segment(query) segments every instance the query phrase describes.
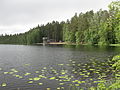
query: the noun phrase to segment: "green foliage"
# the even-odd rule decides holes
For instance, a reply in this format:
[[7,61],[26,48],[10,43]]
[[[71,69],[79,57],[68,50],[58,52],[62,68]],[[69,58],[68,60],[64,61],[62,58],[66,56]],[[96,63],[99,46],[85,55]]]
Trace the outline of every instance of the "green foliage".
[[115,39],[116,43],[120,43],[120,27],[119,29],[120,25],[120,1],[114,1],[116,2],[112,2],[109,6],[109,9],[110,17],[108,21],[109,23],[109,30],[110,28],[113,32],[114,30],[115,36],[114,38],[116,39],[116,41]]
[[109,90],[116,90],[120,89],[120,81],[116,82],[110,85],[108,89]]
[[[113,44],[118,43],[120,42],[120,1],[114,1],[116,2],[112,2],[109,6],[109,12],[105,10],[99,10],[99,11],[95,13],[92,11],[91,11],[84,13],[80,13],[78,17],[76,13],[74,17],[73,16],[69,24],[68,26],[67,24],[67,29],[65,25],[64,27],[64,31],[65,29],[66,33],[63,33],[64,37],[66,38],[65,41],[68,42],[74,42],[78,44],[82,43],[94,45],[94,44],[105,45]],[[73,35],[75,35],[75,39],[74,37]],[[72,30],[72,34],[71,32]]]
[[82,37],[81,34],[80,30],[79,32],[78,30],[75,34],[76,38],[76,43],[79,44],[82,42],[80,38]]
[[113,57],[112,60],[114,62],[116,62],[111,66],[115,68],[115,73],[116,71],[115,77],[116,77],[114,82],[110,84],[107,86],[106,87],[107,82],[105,80],[101,83],[98,84],[98,88],[100,88],[96,90],[119,90],[120,88],[120,76],[119,78],[120,74],[120,55],[117,55]]
[[53,21],[52,23],[49,23],[44,26],[44,25],[39,26],[39,25],[36,27],[32,29],[31,29],[27,32],[18,34],[10,35],[1,35],[0,38],[0,44],[31,44],[40,43],[42,42],[42,38],[44,37],[48,37],[48,38],[53,40],[54,41],[62,41],[63,38],[62,37],[63,30],[62,29],[64,22],[61,22],[61,23]]
[[27,32],[21,34],[9,35],[1,35],[0,38],[0,43],[5,44],[28,44],[41,43],[42,41],[42,37],[48,37],[48,39],[50,39],[55,42],[64,41],[69,43],[84,44],[89,44],[94,45],[96,44],[101,45],[118,44],[120,43],[120,1],[114,1],[107,7],[109,7],[109,11],[105,10],[100,10],[96,12],[93,12],[92,10],[85,13],[80,13],[79,15],[75,14],[71,19],[66,21],[67,22],[62,22],[60,23],[56,21],[54,21],[45,25],[38,26],[32,29],[31,29]]
[[98,45],[102,45],[100,46],[105,45],[109,46],[108,45],[110,44],[108,39],[108,35],[107,37],[108,33],[106,27],[107,29],[107,23],[102,23],[100,27],[100,29],[98,33],[99,37],[100,37],[99,40]]
[[95,44],[103,45],[107,45],[114,43],[115,39],[114,41],[115,34],[114,31],[111,30],[111,28],[109,28],[108,22],[107,22],[109,18],[109,12],[105,10],[104,11],[100,10],[99,11],[95,13],[92,11],[91,11],[84,13],[80,13],[79,16],[75,15],[68,24],[67,22],[65,26],[64,24],[63,30],[64,30],[63,36],[64,34],[64,40],[67,42],[73,42],[79,44],[83,43],[88,44],[94,45]]
[[116,62],[111,66],[114,67],[116,68],[116,70],[120,70],[120,55],[117,55],[113,57],[112,61]]
[[106,90],[105,81],[101,81],[103,82],[98,83],[97,90]]

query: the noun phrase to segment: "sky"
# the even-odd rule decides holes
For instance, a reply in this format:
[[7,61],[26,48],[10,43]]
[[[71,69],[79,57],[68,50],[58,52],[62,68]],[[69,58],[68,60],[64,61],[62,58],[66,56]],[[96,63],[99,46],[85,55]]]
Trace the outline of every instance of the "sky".
[[84,13],[84,12],[92,10],[97,11],[100,9],[104,10],[108,10],[108,5],[113,1],[117,1],[115,0],[0,0],[0,34],[10,34],[21,33],[25,32],[38,25],[45,24],[48,22],[52,22],[53,20],[58,21],[66,21],[66,20],[71,18],[75,13],[79,13],[78,14],[82,12]]

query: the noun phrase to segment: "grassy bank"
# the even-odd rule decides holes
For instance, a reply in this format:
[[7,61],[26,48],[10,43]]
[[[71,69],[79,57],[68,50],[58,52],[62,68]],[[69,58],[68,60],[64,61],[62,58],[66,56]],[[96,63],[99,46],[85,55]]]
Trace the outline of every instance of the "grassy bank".
[[120,46],[120,44],[112,44],[106,45],[94,44],[95,45],[89,44],[81,44],[71,43],[67,43],[67,42],[64,44],[69,45],[85,45],[98,46]]

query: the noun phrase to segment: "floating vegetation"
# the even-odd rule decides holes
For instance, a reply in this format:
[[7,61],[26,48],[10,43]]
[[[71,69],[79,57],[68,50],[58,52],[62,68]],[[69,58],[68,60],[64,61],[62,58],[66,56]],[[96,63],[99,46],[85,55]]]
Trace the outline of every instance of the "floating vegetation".
[[15,72],[9,72],[9,74],[13,74]]
[[[58,84],[57,90],[66,90],[66,86],[68,90],[82,90],[90,88],[88,89],[92,90],[96,90],[96,88],[106,87],[104,83],[104,82],[109,81],[109,78],[116,79],[120,78],[120,71],[116,71],[118,72],[116,73],[113,67],[111,67],[113,64],[113,62],[109,60],[107,61],[103,61],[103,62],[95,60],[96,59],[92,60],[91,58],[91,62],[83,63],[73,60],[69,60],[69,63],[67,64],[61,64],[63,63],[57,64],[54,68],[54,65],[50,66],[44,66],[39,69],[39,66],[37,70],[35,70],[32,72],[26,71],[28,72],[21,73],[21,71],[14,68],[13,68],[8,71],[4,71],[3,74],[6,75],[10,75],[16,78],[21,79],[25,79],[27,83],[31,85],[32,84],[36,84],[40,86],[43,86],[44,84],[43,80],[52,81],[56,81]],[[5,83],[3,83],[2,82],[1,87],[9,86]],[[33,66],[29,64],[24,64],[26,67],[29,66],[29,68]],[[47,90],[51,90],[53,89],[49,88],[46,87]],[[113,85],[109,87],[111,89],[114,84]],[[108,82],[111,83],[111,82],[112,81]],[[115,85],[117,85],[116,83]],[[118,85],[117,87],[119,87]],[[57,68],[58,67],[60,68]]]
[[43,85],[43,83],[38,83],[39,85]]
[[4,74],[8,74],[10,72],[4,72]]
[[1,83],[3,84],[0,86],[4,87],[8,85],[6,83]]
[[53,80],[57,78],[55,77],[52,77],[48,79]]
[[26,66],[30,66],[30,64],[23,64]]
[[47,90],[52,90],[49,88],[47,88]]
[[28,73],[28,72],[23,75],[27,76],[31,74],[32,73]]
[[32,79],[35,81],[37,81],[41,79],[42,78],[36,77]]
[[39,73],[39,71],[35,71],[35,73]]
[[60,87],[58,87],[57,90],[60,90]]
[[29,81],[28,83],[33,83],[33,81]]
[[63,66],[65,64],[59,64],[57,65]]
[[12,72],[19,72],[15,69],[11,69]]

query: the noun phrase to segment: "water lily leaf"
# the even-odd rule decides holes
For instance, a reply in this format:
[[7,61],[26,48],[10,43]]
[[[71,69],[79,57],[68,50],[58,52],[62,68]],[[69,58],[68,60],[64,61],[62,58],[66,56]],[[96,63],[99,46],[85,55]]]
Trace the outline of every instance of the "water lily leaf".
[[39,71],[35,71],[35,73],[39,73]]
[[52,78],[48,78],[51,80],[56,79],[56,77],[50,77]]
[[10,72],[4,72],[4,74],[8,74]]
[[49,88],[47,88],[47,90],[52,90]]
[[60,90],[60,87],[58,87],[57,90]]
[[4,87],[8,85],[6,83],[1,83],[3,84],[0,86]]
[[33,83],[33,81],[29,81],[28,83]]
[[64,83],[59,83],[59,85],[64,85]]
[[26,73],[23,75],[27,76],[31,74],[32,73]]
[[41,79],[42,78],[36,77],[32,79],[35,81],[37,81]]
[[15,72],[19,72],[15,69],[11,69],[11,71]]
[[43,85],[43,83],[38,83],[39,85]]

